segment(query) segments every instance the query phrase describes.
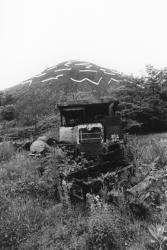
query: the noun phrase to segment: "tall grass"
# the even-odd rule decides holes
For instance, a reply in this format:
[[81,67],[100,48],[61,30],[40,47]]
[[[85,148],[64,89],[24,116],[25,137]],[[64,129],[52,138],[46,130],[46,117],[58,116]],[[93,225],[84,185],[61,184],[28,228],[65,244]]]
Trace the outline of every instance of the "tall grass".
[[3,142],[1,143],[0,144],[0,162],[7,161],[8,161],[14,156],[15,152],[14,145],[13,147],[12,143],[8,142]]
[[[30,158],[26,153],[17,153],[6,144],[2,151],[3,152],[0,165],[0,249],[15,249],[24,250],[37,249],[78,250],[99,250],[103,249],[108,250],[115,249],[124,250],[141,249],[146,250],[146,243],[151,240],[148,230],[150,224],[133,216],[126,201],[126,197],[122,195],[123,198],[118,201],[116,205],[106,203],[105,199],[101,199],[99,203],[81,204],[66,206],[70,202],[68,194],[65,190],[57,190],[58,184],[60,189],[61,182],[59,174],[59,169],[62,165],[67,171],[70,166],[61,151],[56,151],[52,152],[51,160],[47,162]],[[140,172],[142,176],[149,173],[149,169],[156,160],[157,167],[160,168],[167,164],[166,149],[166,142],[159,137],[155,139],[148,137],[133,137],[128,142],[128,150],[129,158]],[[57,192],[66,200],[58,199]],[[43,175],[38,171],[43,167]],[[61,164],[64,160],[65,164]]]
[[159,160],[160,164],[164,165],[167,164],[167,139],[164,139],[160,137],[148,137],[148,138],[145,136],[134,136],[129,138],[127,146],[128,148],[128,153],[130,158],[136,166],[138,166],[143,163],[149,164],[156,160]]

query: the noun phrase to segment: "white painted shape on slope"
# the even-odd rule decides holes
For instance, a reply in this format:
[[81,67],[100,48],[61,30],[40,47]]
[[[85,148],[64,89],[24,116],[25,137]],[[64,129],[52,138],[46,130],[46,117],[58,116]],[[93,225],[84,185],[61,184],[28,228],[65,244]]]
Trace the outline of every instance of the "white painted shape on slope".
[[32,82],[32,80],[30,80],[29,84],[29,88],[31,86]]
[[72,63],[68,62],[64,64],[64,66],[69,67],[69,63],[70,64]]
[[[107,72],[106,69],[101,68],[99,69],[105,73],[105,74],[114,75],[115,75],[116,71],[111,72]],[[114,72],[115,72],[115,73],[114,74]]]
[[70,64],[73,62],[75,62],[75,60],[69,60],[71,61],[67,61],[64,65],[64,66],[69,67],[69,63]]
[[114,73],[106,72],[104,72],[104,74],[112,75],[116,75]]
[[55,72],[64,71],[68,71],[72,69],[70,68],[62,68],[64,69],[60,69],[53,71]]
[[110,80],[112,80],[116,82],[120,82],[120,81],[113,78],[110,78]]
[[46,73],[44,73],[40,74],[33,77],[40,77],[46,75]]
[[112,72],[107,72],[106,69],[101,69],[103,68],[99,69],[105,73],[105,74],[114,75],[116,74]]
[[32,80],[26,80],[28,81],[23,81],[22,84],[24,84],[29,83],[29,87],[32,83]]
[[51,70],[52,69],[57,68],[57,66],[53,66],[48,68],[47,69],[47,70]]
[[81,66],[84,65],[82,66],[87,65],[90,63],[86,62],[81,62],[83,63],[78,63],[74,64],[77,66]]
[[97,70],[93,70],[85,69],[83,70],[78,70],[81,72],[93,72],[97,73]]
[[89,65],[84,68],[87,68],[88,69],[92,67],[94,65]]
[[63,74],[59,75],[55,76],[57,77],[51,77],[47,79],[43,80],[42,81],[42,82],[46,82],[52,80],[57,80],[58,78],[63,76]]
[[112,79],[111,77],[108,83],[108,85],[109,85]]
[[82,80],[77,80],[73,78],[70,78],[71,80],[75,82],[79,82],[79,83],[87,80],[88,81],[94,84],[99,85],[100,81],[101,81],[102,77],[101,77],[98,82],[93,81],[88,78],[80,79]]
[[58,80],[58,78],[63,76],[63,74],[59,74],[61,75],[57,75],[56,77]]

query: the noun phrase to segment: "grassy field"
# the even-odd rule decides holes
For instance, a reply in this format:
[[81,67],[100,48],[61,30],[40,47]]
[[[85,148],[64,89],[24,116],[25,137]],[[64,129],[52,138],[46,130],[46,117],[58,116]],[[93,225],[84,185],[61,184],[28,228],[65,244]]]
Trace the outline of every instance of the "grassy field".
[[[51,249],[62,250],[92,250],[114,250],[118,249],[123,250],[167,249],[165,235],[167,214],[166,189],[167,185],[166,181],[167,171],[167,133],[161,134],[141,136],[131,136],[128,141],[128,149],[127,151],[129,159],[133,165],[133,175],[128,179],[129,185],[126,189],[120,184],[114,191],[119,194],[115,203],[108,203],[103,192],[100,198],[89,194],[87,203],[74,205],[70,203],[67,190],[64,190],[62,197],[58,197],[60,182],[57,166],[62,160],[60,155],[53,156],[42,175],[41,174],[41,161],[37,159],[32,159],[26,152],[15,152],[13,148],[6,143],[0,149],[0,249],[39,250]],[[132,188],[138,186],[138,192]]]

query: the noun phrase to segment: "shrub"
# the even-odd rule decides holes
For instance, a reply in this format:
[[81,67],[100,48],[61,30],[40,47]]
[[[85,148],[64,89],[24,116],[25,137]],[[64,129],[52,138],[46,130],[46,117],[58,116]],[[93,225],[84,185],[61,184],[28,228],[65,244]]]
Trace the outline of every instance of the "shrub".
[[2,119],[3,120],[10,121],[16,118],[16,110],[14,105],[13,104],[9,104],[11,105],[8,105],[1,107],[0,111],[0,115]]
[[42,249],[50,249],[60,250],[58,249],[65,250],[67,249],[72,250],[74,249],[79,250],[86,250],[86,240],[87,232],[86,234],[87,226],[87,222],[85,217],[81,216],[81,210],[79,215],[74,208],[70,211],[62,206],[64,205],[57,204],[46,210],[45,211],[45,219],[41,231],[37,234],[33,234],[24,242],[20,246],[19,250]]
[[92,249],[120,249],[124,249],[125,245],[124,242],[125,242],[123,226],[123,224],[121,229],[121,227],[122,221],[121,216],[115,208],[103,203],[99,201],[98,196],[97,199],[95,197],[94,201],[96,202],[93,206],[93,202],[91,205],[91,213],[89,218],[88,219],[88,230],[89,234],[88,239],[88,246]]
[[158,141],[154,139],[152,141],[152,155],[155,161],[156,158],[157,160],[157,162],[161,168],[162,167],[165,166],[167,163],[167,148],[166,141],[160,140]]
[[4,161],[8,161],[14,156],[15,152],[14,146],[13,146],[11,142],[4,142],[0,143],[0,162]]
[[39,206],[38,202],[34,200],[20,199],[14,199],[9,205],[5,211],[1,212],[0,221],[0,249],[17,249],[17,248],[21,241],[25,239],[28,235],[38,230],[42,225],[42,223],[44,219],[44,213],[43,209]]
[[145,163],[150,164],[158,158],[159,164],[161,164],[164,166],[166,163],[167,165],[167,151],[166,140],[160,139],[159,137],[155,138],[152,136],[148,137],[142,136],[132,136],[128,138],[127,149],[127,153],[129,157],[130,160],[133,161],[134,165],[137,166],[142,165],[140,164]]

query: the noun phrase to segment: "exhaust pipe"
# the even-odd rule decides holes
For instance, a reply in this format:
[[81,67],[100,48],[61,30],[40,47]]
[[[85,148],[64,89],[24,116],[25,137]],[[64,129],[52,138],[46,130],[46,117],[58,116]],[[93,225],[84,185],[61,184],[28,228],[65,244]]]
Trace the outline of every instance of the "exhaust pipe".
[[115,102],[110,104],[108,109],[109,117],[114,117],[117,109],[117,107],[119,103],[118,99],[116,102],[115,100]]

